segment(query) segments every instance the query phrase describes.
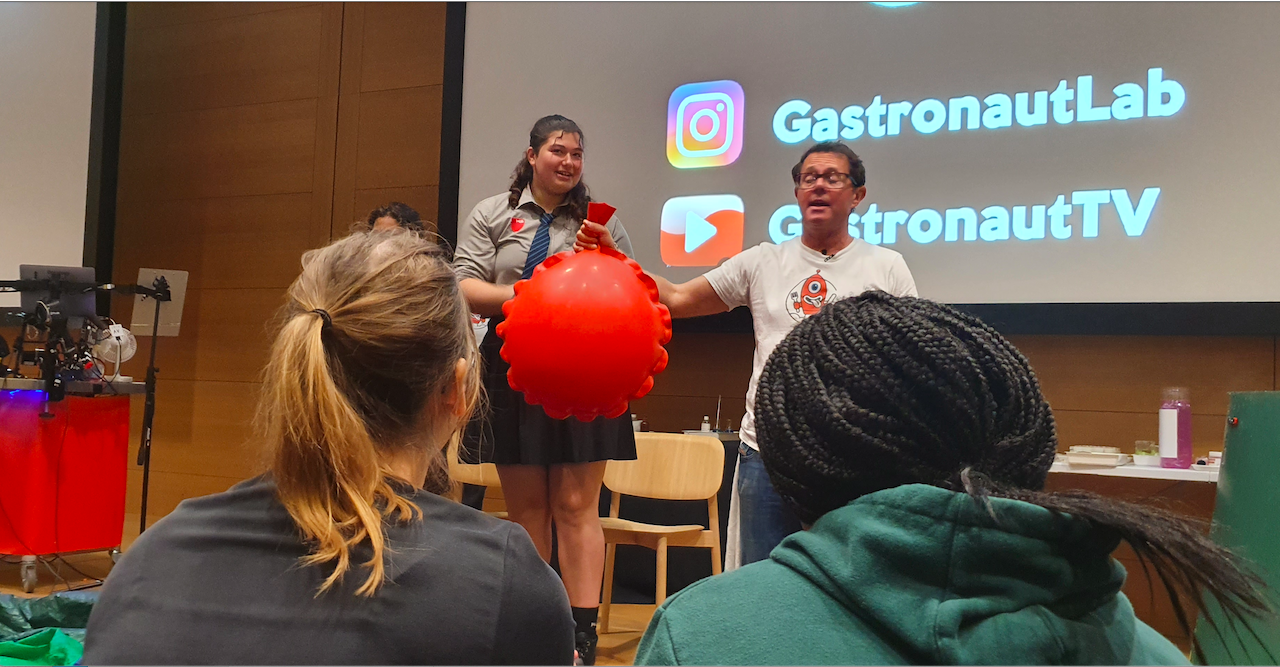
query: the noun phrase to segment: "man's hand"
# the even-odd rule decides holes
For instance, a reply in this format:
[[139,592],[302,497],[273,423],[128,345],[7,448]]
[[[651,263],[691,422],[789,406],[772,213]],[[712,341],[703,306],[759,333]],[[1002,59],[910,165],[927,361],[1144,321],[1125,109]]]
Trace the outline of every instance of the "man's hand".
[[606,247],[617,250],[617,246],[606,226],[598,223],[584,220],[577,235],[574,250],[578,252]]

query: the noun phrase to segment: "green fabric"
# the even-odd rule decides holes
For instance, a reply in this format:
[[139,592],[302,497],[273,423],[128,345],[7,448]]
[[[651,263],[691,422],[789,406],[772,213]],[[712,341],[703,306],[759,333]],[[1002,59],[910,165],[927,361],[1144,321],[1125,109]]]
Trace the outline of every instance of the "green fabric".
[[57,628],[44,628],[19,640],[0,642],[0,665],[16,665],[21,666],[34,665],[67,666],[77,664],[83,653],[83,645]]
[[1171,643],[1135,617],[1129,601],[1120,591],[1126,573],[1110,556],[1119,541],[1103,538],[1084,521],[1056,515],[1028,503],[992,498],[999,526],[970,497],[926,485],[906,485],[868,495],[822,517],[811,529],[788,537],[765,561],[692,584],[667,600],[656,612],[638,648],[635,665],[706,664],[742,665],[807,664],[1187,664],[1186,657]]
[[[1275,508],[1280,505],[1280,485],[1275,484],[1275,472],[1280,465],[1280,392],[1239,392],[1230,394],[1230,404],[1225,432],[1224,458],[1217,487],[1212,533],[1215,540],[1250,562],[1267,584],[1263,594],[1275,608],[1280,608],[1280,531],[1276,530]],[[1280,616],[1247,619],[1242,627],[1227,617],[1211,596],[1206,596],[1207,618],[1202,617],[1196,627],[1196,636],[1210,665],[1273,664],[1280,656]]]
[[19,639],[43,628],[60,628],[73,636],[78,634],[81,640],[97,596],[97,591],[75,591],[57,593],[37,598],[28,598],[9,595],[0,595],[0,641],[10,641]]

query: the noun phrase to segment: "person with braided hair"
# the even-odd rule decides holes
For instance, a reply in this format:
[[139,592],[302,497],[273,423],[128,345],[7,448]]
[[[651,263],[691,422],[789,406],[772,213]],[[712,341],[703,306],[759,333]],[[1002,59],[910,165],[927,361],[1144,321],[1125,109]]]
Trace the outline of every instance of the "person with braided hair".
[[[862,159],[842,142],[823,142],[809,147],[790,171],[801,214],[802,236],[780,244],[764,243],[742,252],[699,278],[677,285],[651,273],[659,288],[661,300],[675,318],[714,314],[744,305],[751,309],[755,339],[753,369],[746,396],[747,410],[741,422],[739,455],[731,501],[724,570],[763,559],[788,535],[801,529],[799,521],[774,490],[760,460],[754,406],[759,376],[773,348],[795,325],[837,299],[857,295],[868,289],[880,289],[898,295],[917,295],[914,279],[900,253],[851,236],[848,221],[851,213],[866,196],[866,172]],[[578,236],[578,247],[585,249],[614,243],[605,227],[586,222]]]
[[[529,142],[514,170],[508,191],[482,200],[460,225],[454,267],[473,313],[493,317],[480,347],[489,409],[477,415],[466,431],[462,453],[497,465],[510,519],[526,528],[544,559],[551,559],[554,523],[559,567],[573,608],[579,656],[586,665],[594,664],[597,614],[604,571],[605,541],[599,514],[599,495],[607,460],[635,460],[636,448],[629,415],[587,421],[551,419],[541,406],[530,405],[507,382],[508,363],[501,357],[502,340],[496,334],[504,303],[514,297],[514,283],[532,276],[535,268],[549,256],[572,249],[591,200],[583,178],[585,137],[577,123],[558,114],[540,118],[529,132]],[[629,257],[633,252],[625,229],[615,215],[602,228],[617,240],[617,248]],[[569,354],[569,350],[552,348],[546,354]]]
[[[1138,619],[1122,590],[1126,571],[1110,554],[1124,540],[1164,584],[1184,632],[1211,596],[1235,633],[1246,617],[1270,614],[1259,580],[1234,554],[1206,538],[1203,527],[1170,512],[1081,493],[1043,491],[1057,446],[1054,417],[1027,360],[1008,340],[976,318],[934,302],[875,291],[835,303],[798,325],[774,350],[760,379],[755,405],[763,463],[782,499],[806,527],[788,538],[765,561],[698,582],[669,597],[654,615],[638,649],[635,665],[710,664],[1188,664],[1180,649]],[[730,631],[744,607],[770,621],[769,631]],[[1244,658],[1276,662],[1271,652]]]

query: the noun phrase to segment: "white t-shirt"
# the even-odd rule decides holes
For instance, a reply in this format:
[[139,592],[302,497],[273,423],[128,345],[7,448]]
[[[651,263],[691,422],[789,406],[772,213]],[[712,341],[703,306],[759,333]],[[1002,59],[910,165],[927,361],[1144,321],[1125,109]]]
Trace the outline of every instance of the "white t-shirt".
[[754,419],[754,402],[759,378],[771,353],[794,326],[829,302],[876,289],[898,296],[918,296],[914,280],[902,256],[898,252],[857,239],[835,255],[828,257],[806,246],[797,238],[778,245],[766,243],[750,248],[704,275],[727,306],[734,308],[745,305],[750,308],[754,321],[755,349],[752,373],[746,397],[747,411],[741,423],[740,440],[753,449],[758,449]]

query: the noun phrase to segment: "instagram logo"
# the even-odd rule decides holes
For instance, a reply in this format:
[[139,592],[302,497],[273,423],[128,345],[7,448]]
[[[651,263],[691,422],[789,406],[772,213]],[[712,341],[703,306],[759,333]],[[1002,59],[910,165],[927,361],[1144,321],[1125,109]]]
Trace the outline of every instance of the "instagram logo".
[[673,166],[684,169],[722,166],[734,162],[741,154],[744,105],[744,94],[740,84],[730,80],[685,84],[675,89],[670,98],[668,108],[667,157]]

